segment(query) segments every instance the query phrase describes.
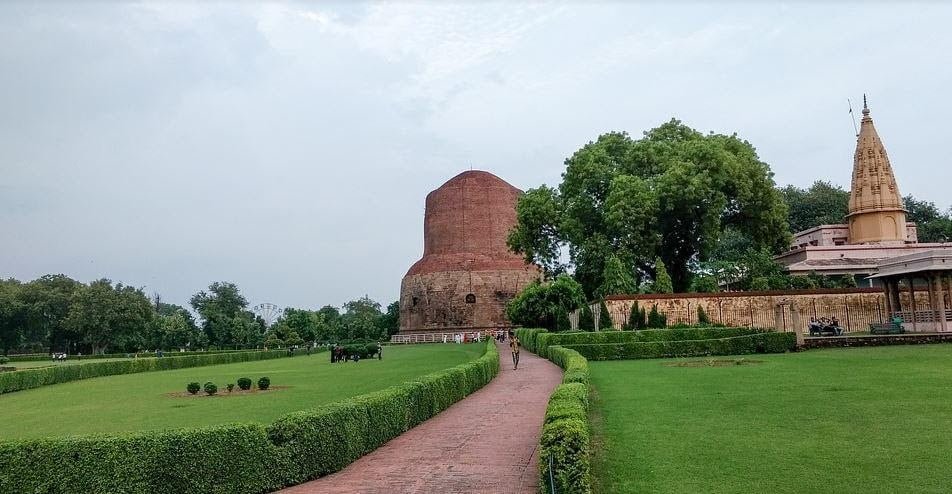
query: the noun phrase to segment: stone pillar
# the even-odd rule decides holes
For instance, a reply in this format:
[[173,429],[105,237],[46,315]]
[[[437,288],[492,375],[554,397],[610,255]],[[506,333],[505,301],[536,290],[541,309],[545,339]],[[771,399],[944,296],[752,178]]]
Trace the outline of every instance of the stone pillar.
[[948,324],[946,319],[945,304],[945,292],[943,280],[943,276],[938,273],[933,275],[936,294],[936,304],[934,307],[938,317],[937,331],[940,327],[942,332],[948,331]]
[[918,331],[917,317],[916,312],[916,303],[914,285],[914,281],[912,277],[908,277],[906,280],[908,284],[908,288],[910,299],[911,315],[913,330],[914,332]]
[[934,332],[938,330],[938,314],[936,309],[938,304],[936,298],[936,294],[934,277],[932,273],[925,273],[924,278],[927,284],[927,294],[931,316],[933,320],[932,328]]
[[902,311],[901,296],[900,298],[899,279],[897,278],[891,280],[890,287],[890,295],[892,299],[892,308],[893,312],[898,312]]
[[883,288],[885,299],[885,303],[887,314],[887,320],[891,315],[892,311],[893,313],[892,305],[891,282],[887,277],[882,280],[883,284]]

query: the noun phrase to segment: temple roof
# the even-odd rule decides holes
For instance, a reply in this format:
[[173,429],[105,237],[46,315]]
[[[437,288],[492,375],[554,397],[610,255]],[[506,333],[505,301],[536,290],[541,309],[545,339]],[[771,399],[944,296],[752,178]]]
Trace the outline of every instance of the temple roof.
[[864,95],[863,117],[855,151],[851,193],[849,203],[849,216],[868,212],[904,210],[902,199],[884,146],[875,128]]

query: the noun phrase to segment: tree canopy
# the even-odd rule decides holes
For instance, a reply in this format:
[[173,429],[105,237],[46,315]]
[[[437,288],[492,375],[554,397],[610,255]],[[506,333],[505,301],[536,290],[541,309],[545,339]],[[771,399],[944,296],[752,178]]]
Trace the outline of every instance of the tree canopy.
[[[674,119],[645,133],[642,139],[634,140],[622,132],[608,133],[582,147],[566,160],[562,183],[557,188],[541,187],[529,190],[517,204],[518,223],[509,236],[509,247],[543,268],[550,276],[574,267],[574,275],[590,298],[600,293],[608,259],[615,255],[638,284],[654,277],[654,259],[661,258],[667,267],[674,289],[681,292],[690,285],[692,264],[706,260],[724,229],[732,226],[748,235],[757,247],[780,251],[788,244],[787,212],[768,165],[760,160],[752,146],[735,135],[702,134]],[[560,263],[562,248],[568,250],[569,265]]]
[[791,232],[795,233],[826,224],[841,224],[845,222],[845,216],[847,215],[850,192],[829,182],[818,180],[805,190],[792,185],[785,186],[780,191],[784,200],[788,207],[788,220]]

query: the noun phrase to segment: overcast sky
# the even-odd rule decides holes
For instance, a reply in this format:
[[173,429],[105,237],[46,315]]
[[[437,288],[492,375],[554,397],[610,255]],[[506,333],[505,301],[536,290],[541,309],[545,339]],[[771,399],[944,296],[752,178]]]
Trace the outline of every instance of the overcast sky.
[[470,167],[490,171],[522,189],[559,182],[565,157],[603,132],[623,129],[635,136],[674,117],[701,131],[735,132],[752,143],[782,183],[804,186],[823,178],[848,187],[855,141],[846,98],[858,109],[865,91],[903,192],[949,207],[952,172],[947,152],[952,81],[952,9],[937,2],[913,5],[801,2],[763,6],[756,2],[701,4],[457,3],[201,5],[174,4],[15,3],[0,3],[0,276],[29,280],[46,273],[63,273],[86,282],[103,276],[161,294],[165,300],[186,305],[190,295],[219,279],[237,283],[250,302],[310,308],[339,304],[366,294],[386,305],[398,297],[400,278],[421,253],[425,194]]

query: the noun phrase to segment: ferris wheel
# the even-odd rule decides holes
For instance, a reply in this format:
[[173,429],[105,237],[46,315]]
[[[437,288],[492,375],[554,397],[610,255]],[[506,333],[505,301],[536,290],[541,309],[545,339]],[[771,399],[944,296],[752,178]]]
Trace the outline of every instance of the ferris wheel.
[[281,309],[277,305],[270,303],[261,303],[253,307],[253,311],[264,320],[265,324],[270,327],[271,325],[281,313]]

